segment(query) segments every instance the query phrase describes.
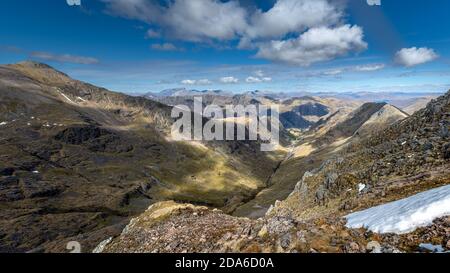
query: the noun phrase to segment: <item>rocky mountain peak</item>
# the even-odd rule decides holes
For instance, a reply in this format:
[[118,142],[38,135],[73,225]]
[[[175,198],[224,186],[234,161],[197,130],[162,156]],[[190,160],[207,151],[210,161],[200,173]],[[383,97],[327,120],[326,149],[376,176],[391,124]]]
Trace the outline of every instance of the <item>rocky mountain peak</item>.
[[16,65],[26,67],[42,69],[52,69],[56,70],[54,68],[47,64],[34,61],[24,61],[16,64]]

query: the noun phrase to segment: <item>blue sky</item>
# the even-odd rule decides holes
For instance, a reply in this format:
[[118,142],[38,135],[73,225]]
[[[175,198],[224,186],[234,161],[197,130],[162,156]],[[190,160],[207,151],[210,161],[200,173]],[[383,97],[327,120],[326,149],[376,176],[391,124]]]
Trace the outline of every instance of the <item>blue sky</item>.
[[13,63],[28,59],[47,63],[75,78],[118,91],[133,93],[156,92],[169,88],[208,89],[219,89],[236,92],[263,90],[279,92],[356,92],[360,91],[385,92],[444,92],[450,88],[450,20],[448,16],[450,0],[381,0],[381,5],[368,5],[367,0],[252,0],[230,1],[208,0],[81,0],[81,5],[69,5],[73,0],[44,0],[38,1],[4,0],[0,15],[0,63]]

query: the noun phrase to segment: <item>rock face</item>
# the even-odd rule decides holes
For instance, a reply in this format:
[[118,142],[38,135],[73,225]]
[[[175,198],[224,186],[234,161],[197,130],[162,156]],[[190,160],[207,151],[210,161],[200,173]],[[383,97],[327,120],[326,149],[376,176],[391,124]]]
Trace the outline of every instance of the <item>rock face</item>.
[[86,126],[82,127],[74,126],[66,129],[58,133],[54,138],[56,140],[67,144],[76,145],[80,145],[85,144],[90,151],[97,152],[115,152],[119,153],[124,152],[129,152],[133,150],[133,146],[127,143],[121,139],[119,135],[104,129],[94,126]]
[[93,126],[86,126],[82,127],[72,127],[64,130],[59,133],[55,136],[55,139],[63,142],[68,144],[79,145],[85,142],[90,141],[106,136],[112,136],[112,133],[104,129]]

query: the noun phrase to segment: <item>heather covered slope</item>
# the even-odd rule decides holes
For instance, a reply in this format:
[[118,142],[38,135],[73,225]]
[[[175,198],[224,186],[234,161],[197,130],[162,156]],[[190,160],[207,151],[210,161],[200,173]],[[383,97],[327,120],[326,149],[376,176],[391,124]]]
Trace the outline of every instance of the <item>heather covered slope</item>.
[[155,101],[113,92],[75,80],[43,64],[28,62],[0,67],[0,251],[65,251],[65,242],[76,239],[88,250],[97,244],[100,237],[106,234],[117,234],[130,217],[143,211],[152,203],[165,200],[197,203],[229,210],[244,200],[251,199],[266,183],[277,163],[279,154],[261,153],[258,143],[230,142],[202,143],[175,142],[170,139],[171,108]]

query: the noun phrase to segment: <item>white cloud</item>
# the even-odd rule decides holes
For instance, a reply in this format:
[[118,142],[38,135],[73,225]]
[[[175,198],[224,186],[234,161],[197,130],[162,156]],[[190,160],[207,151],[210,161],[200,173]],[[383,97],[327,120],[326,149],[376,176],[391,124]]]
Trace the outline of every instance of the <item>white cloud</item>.
[[174,44],[170,43],[164,43],[160,44],[155,44],[151,45],[151,48],[155,50],[164,51],[183,51],[183,49],[181,48],[177,48]]
[[139,0],[101,0],[107,4],[107,12],[110,14],[143,21],[149,24],[159,24],[169,35],[183,40],[196,42],[214,39],[219,40],[228,40],[233,39],[247,27],[247,11],[237,1],[223,2],[216,0],[200,0],[196,1],[188,0],[179,0],[167,1],[167,5],[163,6],[158,4],[157,1]]
[[159,38],[161,37],[161,33],[155,30],[149,29],[146,33],[146,38]]
[[81,0],[66,0],[66,3],[70,6],[81,6]]
[[190,80],[189,79],[181,81],[182,84],[189,85],[194,85],[196,84],[196,80]]
[[367,65],[363,65],[357,66],[353,69],[356,71],[362,72],[366,72],[377,71],[382,69],[385,68],[385,64],[369,64]]
[[374,64],[368,64],[353,66],[348,66],[331,68],[326,70],[322,70],[310,72],[304,73],[306,74],[301,75],[301,77],[313,78],[314,77],[318,78],[322,77],[335,76],[342,75],[342,74],[358,72],[358,73],[369,72],[377,71],[385,68],[387,66],[384,64],[380,63],[376,63]]
[[326,76],[335,76],[343,73],[344,71],[344,69],[332,69],[334,70],[329,70],[322,73]]
[[176,0],[173,4],[169,6],[165,15],[164,22],[170,29],[172,33],[175,37],[190,41],[201,41],[207,39],[228,40],[236,38],[238,33],[245,29],[247,25],[246,19],[247,13],[245,9],[240,6],[238,2],[234,1],[228,2],[222,2],[215,0],[204,0],[200,1],[184,0]]
[[270,77],[265,77],[259,78],[261,77],[255,77],[251,76],[247,78],[246,77],[246,82],[249,83],[255,83],[268,82],[272,81],[272,78]]
[[30,56],[36,58],[47,61],[52,61],[64,63],[88,64],[95,64],[99,62],[98,59],[90,57],[79,56],[67,54],[64,54],[60,55],[47,52],[41,52],[36,51],[31,53]]
[[273,61],[306,66],[316,62],[330,60],[366,48],[367,44],[363,40],[363,29],[357,26],[343,25],[345,21],[344,6],[345,1],[315,0],[276,0],[273,6],[266,11],[258,9],[252,9],[236,0],[225,1],[217,0],[168,0],[164,1],[142,0],[100,0],[106,3],[106,10],[109,14],[142,21],[161,30],[161,32],[148,31],[147,36],[151,37],[160,35],[191,42],[213,44],[217,42],[226,47],[226,42],[239,41],[237,49],[257,49],[257,57]]
[[370,6],[381,6],[381,0],[367,0],[367,4]]
[[435,52],[433,49],[431,49],[423,47],[421,48],[413,47],[411,48],[404,48],[397,52],[395,58],[396,63],[408,67],[410,67],[422,64],[433,61],[439,57]]
[[221,83],[230,84],[238,83],[239,81],[240,80],[234,77],[230,76],[231,77],[222,77],[220,80]]
[[207,79],[204,79],[196,80],[187,79],[180,82],[185,85],[209,85],[213,83],[211,81]]
[[200,79],[202,80],[198,80],[197,83],[199,85],[208,85],[213,83],[209,80],[207,79]]
[[250,26],[246,31],[246,35],[253,39],[266,38],[280,38],[289,33],[300,33],[309,28],[314,27],[331,25],[337,23],[342,15],[342,12],[339,6],[331,4],[329,0],[278,0],[272,8],[266,12],[259,10],[252,16]]
[[163,9],[159,5],[147,0],[100,0],[106,4],[106,13],[116,16],[120,16],[126,18],[139,20],[150,24],[159,20],[162,16]]
[[264,77],[264,72],[262,70],[258,70],[253,73],[258,77]]
[[256,56],[277,62],[287,63],[296,65],[307,66],[313,63],[330,60],[347,54],[353,51],[360,51],[366,49],[367,45],[363,40],[363,30],[358,26],[345,25],[335,28],[331,28],[323,27],[310,29],[299,37],[294,39],[282,40],[277,40],[258,44],[259,50]]
[[247,83],[258,83],[262,81],[260,78],[250,76],[250,78],[249,76],[246,80]]

